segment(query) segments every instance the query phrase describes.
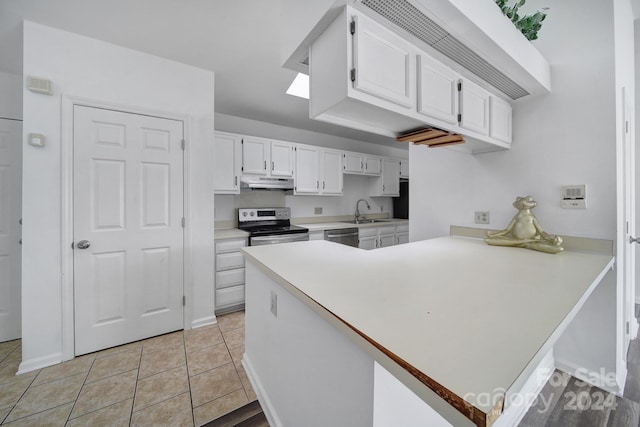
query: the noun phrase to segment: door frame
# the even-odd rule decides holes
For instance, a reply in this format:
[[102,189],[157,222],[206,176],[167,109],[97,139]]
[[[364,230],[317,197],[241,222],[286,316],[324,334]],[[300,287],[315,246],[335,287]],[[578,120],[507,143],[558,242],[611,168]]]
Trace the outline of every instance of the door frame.
[[[150,116],[183,122],[183,138],[188,142],[193,123],[193,118],[187,115],[171,112],[155,110],[143,107],[127,105],[76,96],[62,93],[61,98],[61,198],[61,283],[62,357],[63,362],[75,358],[74,295],[74,281],[73,256],[74,252],[71,246],[73,242],[73,226],[74,222],[73,209],[73,147],[73,141],[74,133],[73,129],[74,107],[79,106],[111,110],[127,113]],[[191,221],[187,220],[183,232],[183,291],[187,301],[183,308],[183,329],[189,324],[188,320],[192,317],[193,283],[191,269],[186,267],[191,264]],[[183,154],[183,211],[185,219],[191,218],[190,181],[190,144],[186,144]]]

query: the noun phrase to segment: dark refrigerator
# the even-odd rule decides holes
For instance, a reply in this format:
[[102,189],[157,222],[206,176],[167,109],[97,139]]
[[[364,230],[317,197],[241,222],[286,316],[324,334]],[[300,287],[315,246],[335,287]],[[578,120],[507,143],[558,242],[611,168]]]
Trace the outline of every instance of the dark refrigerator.
[[393,198],[393,217],[400,219],[409,219],[409,180],[401,180],[400,185],[400,196]]

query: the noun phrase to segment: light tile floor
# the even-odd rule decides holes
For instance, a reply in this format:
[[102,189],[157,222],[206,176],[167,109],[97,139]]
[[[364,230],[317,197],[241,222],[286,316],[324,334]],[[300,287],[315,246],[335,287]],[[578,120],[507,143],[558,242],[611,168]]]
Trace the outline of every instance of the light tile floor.
[[15,376],[21,357],[21,340],[0,343],[0,424],[10,426],[186,426],[201,425],[257,399],[240,361],[244,352],[244,312],[237,312],[218,317],[218,324],[187,331],[180,331],[82,356],[61,364]]

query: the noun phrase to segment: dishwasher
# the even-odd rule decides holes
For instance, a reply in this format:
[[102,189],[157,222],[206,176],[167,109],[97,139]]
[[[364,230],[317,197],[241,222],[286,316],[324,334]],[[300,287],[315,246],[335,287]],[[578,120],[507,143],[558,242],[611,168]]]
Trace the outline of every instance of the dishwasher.
[[359,241],[358,237],[359,233],[357,226],[352,228],[348,228],[336,229],[325,230],[324,237],[325,240],[347,245],[355,247],[359,247]]

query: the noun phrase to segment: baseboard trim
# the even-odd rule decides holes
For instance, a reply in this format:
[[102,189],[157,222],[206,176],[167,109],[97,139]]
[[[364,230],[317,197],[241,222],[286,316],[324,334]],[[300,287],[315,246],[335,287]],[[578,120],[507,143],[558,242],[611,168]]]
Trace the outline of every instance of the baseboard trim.
[[518,425],[524,417],[529,409],[534,403],[537,397],[555,370],[555,363],[553,350],[550,350],[524,384],[521,390],[507,394],[506,400],[512,403],[500,416],[493,425],[493,427],[509,427]]
[[18,372],[15,374],[18,375],[23,374],[32,371],[50,366],[61,363],[62,361],[62,353],[55,353],[50,355],[37,358],[29,359],[21,362],[19,366]]
[[626,377],[626,367],[624,372],[618,372],[616,376],[616,385],[614,386],[608,383],[605,372],[598,372],[592,371],[568,361],[560,359],[555,359],[555,368],[566,373],[586,383],[604,390],[617,396],[621,396],[624,389],[624,384]]
[[254,369],[249,357],[244,353],[242,360],[242,364],[259,401],[268,422],[271,427],[281,427],[284,425],[279,418],[273,405],[266,393]]
[[198,319],[195,320],[191,322],[191,328],[193,329],[201,327],[206,326],[217,324],[217,319],[215,315],[211,316],[209,316]]

